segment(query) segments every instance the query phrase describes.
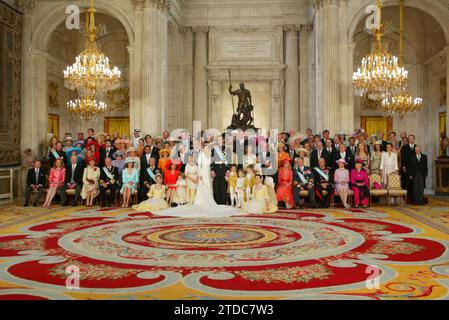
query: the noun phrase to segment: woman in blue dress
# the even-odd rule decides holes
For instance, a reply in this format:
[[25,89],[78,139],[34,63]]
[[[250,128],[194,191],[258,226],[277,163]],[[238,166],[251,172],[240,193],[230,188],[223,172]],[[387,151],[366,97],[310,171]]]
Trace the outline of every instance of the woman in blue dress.
[[135,164],[134,160],[130,159],[126,159],[125,163],[125,167],[122,174],[122,183],[121,194],[123,194],[123,203],[122,208],[128,208],[130,199],[133,193],[137,190],[138,186],[139,178],[139,172],[135,167],[134,169]]

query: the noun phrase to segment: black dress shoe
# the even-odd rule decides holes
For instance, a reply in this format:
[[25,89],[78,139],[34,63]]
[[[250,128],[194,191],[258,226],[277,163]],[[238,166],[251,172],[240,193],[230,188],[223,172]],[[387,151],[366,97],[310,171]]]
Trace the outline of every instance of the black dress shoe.
[[72,205],[74,207],[76,207],[78,204],[75,202],[73,202]]
[[38,203],[36,202],[34,202],[33,205],[33,207],[38,207]]
[[29,207],[29,205],[30,204],[26,203],[22,206],[25,207]]
[[64,203],[63,202],[62,207],[67,207],[68,205],[68,203]]

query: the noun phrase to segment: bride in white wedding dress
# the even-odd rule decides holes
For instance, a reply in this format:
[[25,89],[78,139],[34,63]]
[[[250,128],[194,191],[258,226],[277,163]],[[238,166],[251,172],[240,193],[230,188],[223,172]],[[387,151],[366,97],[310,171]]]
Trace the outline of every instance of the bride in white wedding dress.
[[238,215],[244,215],[246,214],[237,208],[217,204],[214,199],[213,195],[211,173],[210,165],[212,164],[210,147],[206,145],[198,156],[198,172],[199,180],[195,200],[193,204],[167,209],[152,213],[161,216],[185,217],[200,218],[215,218],[228,217]]

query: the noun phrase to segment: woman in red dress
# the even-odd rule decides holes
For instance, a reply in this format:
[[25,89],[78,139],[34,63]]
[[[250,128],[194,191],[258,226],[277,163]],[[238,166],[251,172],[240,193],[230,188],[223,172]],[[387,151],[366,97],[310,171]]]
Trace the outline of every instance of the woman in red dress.
[[282,161],[281,166],[278,173],[278,178],[277,201],[280,202],[285,202],[286,208],[290,209],[294,207],[294,199],[292,186],[293,184],[293,172],[290,163],[291,159],[287,158]]
[[177,188],[176,186],[182,163],[173,161],[170,160],[167,164],[166,169],[164,173],[164,183],[167,187],[167,192],[166,199],[169,206],[173,205],[172,204],[173,197],[175,193]]
[[43,206],[45,208],[46,208],[50,209],[52,201],[58,189],[64,185],[65,179],[65,175],[66,169],[64,168],[64,164],[62,160],[61,159],[57,159],[53,168],[51,169],[48,181],[49,185],[49,188],[45,202]]

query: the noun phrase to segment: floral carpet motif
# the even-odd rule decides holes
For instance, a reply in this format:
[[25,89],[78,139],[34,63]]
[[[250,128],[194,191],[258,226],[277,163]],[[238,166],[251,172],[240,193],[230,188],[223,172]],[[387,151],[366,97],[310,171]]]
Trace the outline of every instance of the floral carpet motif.
[[[447,299],[449,284],[449,235],[413,217],[400,209],[379,207],[366,210],[315,210],[283,211],[270,215],[256,215],[214,219],[189,219],[154,216],[150,213],[140,213],[122,209],[104,210],[80,208],[67,208],[31,214],[15,219],[9,219],[0,225],[0,299]],[[79,270],[79,288],[71,289],[66,286],[72,278],[69,271]]]

